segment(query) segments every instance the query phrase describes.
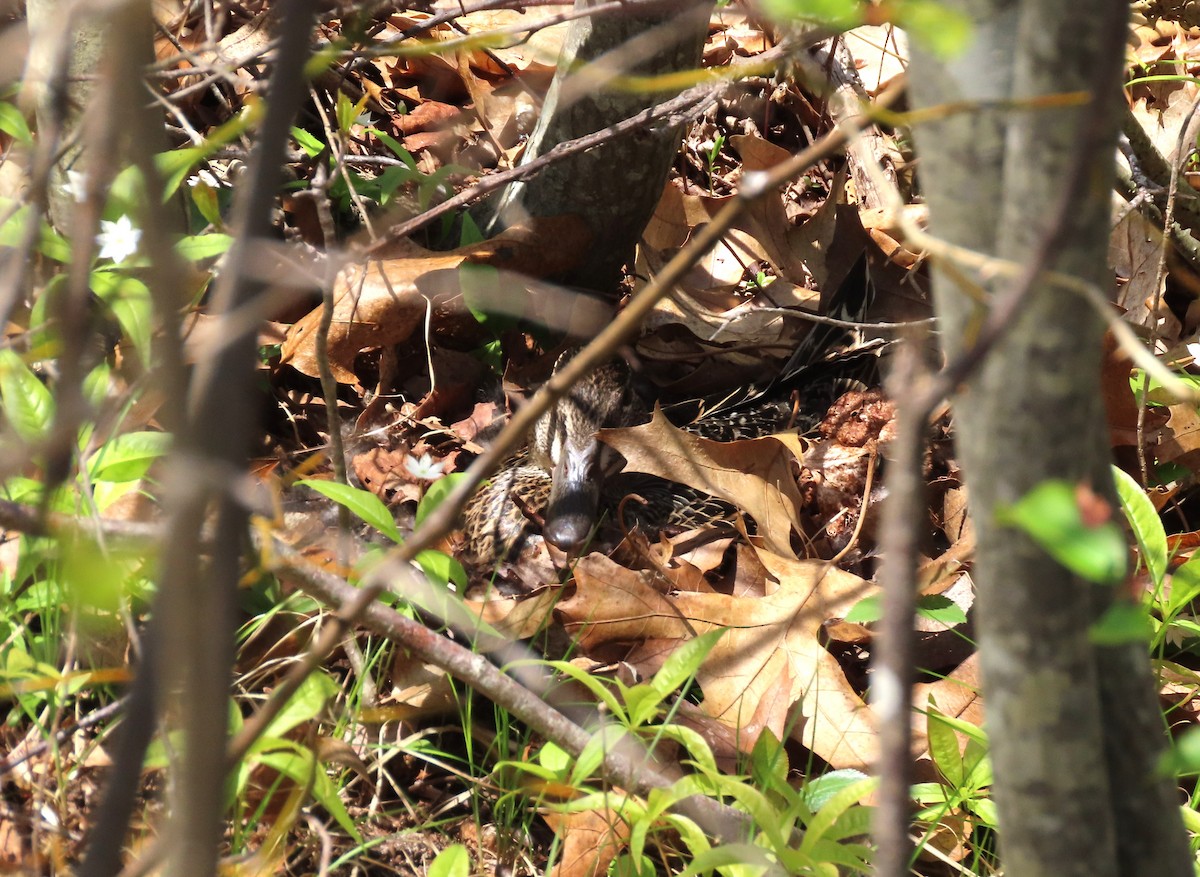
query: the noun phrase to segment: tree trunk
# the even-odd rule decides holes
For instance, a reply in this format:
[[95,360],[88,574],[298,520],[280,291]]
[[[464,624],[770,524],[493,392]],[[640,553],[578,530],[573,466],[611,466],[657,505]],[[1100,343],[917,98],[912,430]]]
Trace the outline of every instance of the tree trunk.
[[[698,68],[712,6],[711,0],[670,0],[653,11],[581,18],[572,23],[544,109],[522,160],[526,164],[559,143],[597,132],[674,95],[621,80],[617,77],[649,77]],[[603,145],[550,166],[528,181],[510,185],[491,207],[490,234],[529,216],[582,215],[593,232],[591,257],[562,281],[611,297],[625,264],[659,199],[683,132],[682,124],[643,131],[607,141]],[[597,0],[577,0],[576,9],[585,10],[600,4]]]
[[[966,475],[979,544],[975,575],[978,592],[980,650],[1001,828],[1001,849],[1007,873],[1026,875],[1191,874],[1191,864],[1171,784],[1155,774],[1155,763],[1164,741],[1144,646],[1099,647],[1089,640],[1088,627],[1112,604],[1115,592],[1072,576],[1019,531],[997,525],[994,509],[1017,500],[1047,479],[1065,479],[1090,488],[1117,508],[1104,410],[1098,384],[1103,319],[1076,295],[1039,279],[1017,315],[1012,328],[954,400],[959,453]],[[958,0],[948,4],[969,14],[977,23],[972,46],[957,59],[941,60],[915,51],[910,75],[915,105],[923,108],[947,102],[1016,101],[943,118],[915,129],[933,233],[951,242],[1024,265],[1036,257],[1074,173],[1082,180],[1045,266],[1111,288],[1106,259],[1126,5],[1122,0],[1092,0],[1080,6],[1048,0]],[[982,308],[944,272],[934,270],[934,292],[946,354],[953,357],[970,345]],[[1038,108],[1021,102],[1074,91],[1091,94],[1087,104]],[[1010,281],[978,279],[990,297]]]
[[74,193],[67,187],[67,170],[85,171],[87,163],[84,153],[86,142],[78,127],[96,87],[96,76],[104,48],[105,23],[100,15],[91,14],[74,0],[27,0],[27,15],[32,39],[27,79],[34,84],[32,91],[39,134],[44,138],[50,136],[55,148],[65,139],[75,137],[58,161],[51,167],[47,195],[49,218],[55,227],[69,231],[76,206]]

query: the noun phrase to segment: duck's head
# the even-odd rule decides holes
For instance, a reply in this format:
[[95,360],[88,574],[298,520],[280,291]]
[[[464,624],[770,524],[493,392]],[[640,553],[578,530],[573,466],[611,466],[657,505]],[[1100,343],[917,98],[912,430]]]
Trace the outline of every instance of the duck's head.
[[[596,521],[603,479],[620,465],[620,456],[596,437],[599,429],[631,425],[640,419],[644,409],[634,392],[629,365],[619,358],[599,366],[580,381],[540,419],[535,427],[532,448],[534,461],[551,472],[553,485],[545,515],[543,535],[550,543],[564,550],[575,550],[584,543]],[[578,350],[572,349],[562,355],[554,367],[557,372]]]

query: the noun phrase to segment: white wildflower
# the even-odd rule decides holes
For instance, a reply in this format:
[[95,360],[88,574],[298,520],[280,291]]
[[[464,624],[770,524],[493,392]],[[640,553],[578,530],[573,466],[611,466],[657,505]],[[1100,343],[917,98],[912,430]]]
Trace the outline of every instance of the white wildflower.
[[96,244],[100,247],[99,258],[109,258],[119,265],[136,252],[142,233],[127,215],[122,215],[117,221],[101,221],[101,230],[96,239]]
[[418,459],[411,455],[406,456],[404,461],[405,467],[412,476],[419,480],[434,480],[442,476],[443,461],[434,461],[429,453],[425,453]]
[[216,189],[221,188],[223,184],[221,180],[211,171],[207,169],[200,169],[197,173],[187,178],[186,182],[189,187],[194,188],[203,183],[211,188]]

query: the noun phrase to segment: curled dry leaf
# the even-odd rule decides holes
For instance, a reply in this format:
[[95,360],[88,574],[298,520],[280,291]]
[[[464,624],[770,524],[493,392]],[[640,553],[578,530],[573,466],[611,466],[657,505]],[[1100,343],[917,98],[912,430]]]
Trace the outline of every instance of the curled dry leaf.
[[[543,808],[543,817],[552,830],[562,838],[563,847],[559,861],[550,873],[550,877],[588,877],[608,873],[609,865],[626,847],[631,831],[629,824],[613,809],[604,809],[562,812],[553,808]],[[528,789],[544,793],[546,790]]]
[[682,593],[666,596],[655,589],[646,575],[628,570],[597,553],[584,558],[575,569],[576,593],[557,607],[568,630],[578,634],[585,653],[607,661],[621,654],[645,675],[652,675],[675,647],[693,636],[717,627],[728,631],[696,673],[704,696],[703,711],[739,732],[739,741],[748,749],[764,726],[782,738],[787,732],[835,767],[865,768],[875,760],[878,744],[867,706],[849,684],[837,660],[821,646],[817,636],[825,619],[844,616],[850,607],[875,589],[865,580],[819,561],[800,561],[760,551],[760,559],[779,585],[770,596],[747,598],[715,593]]
[[[434,309],[435,323],[444,322],[453,315],[471,325],[473,319],[464,304],[461,265],[486,265],[503,271],[505,285],[473,290],[487,299],[487,307],[505,311],[528,307],[527,278],[553,276],[573,266],[585,250],[590,236],[584,223],[576,216],[533,219],[528,226],[516,226],[495,238],[443,253],[426,250],[406,240],[394,244],[382,256],[346,266],[335,279],[333,320],[328,337],[328,353],[331,370],[338,383],[357,383],[353,363],[360,351],[404,342],[422,325],[430,308]],[[322,314],[318,306],[290,329],[282,348],[282,362],[312,377],[320,375],[315,345]],[[495,279],[472,274],[481,283]]]
[[723,443],[704,439],[675,428],[657,409],[650,423],[634,428],[600,431],[600,438],[623,455],[626,461],[624,471],[652,474],[696,488],[733,504],[753,517],[759,532],[770,549],[779,554],[794,556],[791,546],[791,530],[800,531],[800,512],[803,502],[796,485],[794,456],[784,444],[771,437]]

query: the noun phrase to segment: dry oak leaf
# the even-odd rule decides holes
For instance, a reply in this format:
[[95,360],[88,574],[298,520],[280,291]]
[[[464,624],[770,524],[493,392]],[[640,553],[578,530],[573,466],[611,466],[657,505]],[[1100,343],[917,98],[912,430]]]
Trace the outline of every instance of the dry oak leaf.
[[1155,455],[1161,463],[1172,463],[1191,468],[1200,467],[1200,415],[1197,414],[1195,406],[1188,403],[1181,403],[1169,406],[1170,419],[1163,431],[1162,438]]
[[563,848],[559,861],[549,873],[551,877],[598,877],[607,873],[611,861],[626,848],[632,830],[614,809],[587,810],[576,812],[562,812],[546,807],[541,815],[553,831],[562,838]]
[[716,593],[679,593],[668,597],[656,591],[645,574],[629,571],[598,553],[581,559],[575,570],[576,592],[557,607],[567,629],[577,634],[585,654],[611,659],[620,647],[625,659],[647,675],[653,674],[677,644],[709,630],[727,627],[727,632],[696,673],[703,694],[702,711],[737,731],[739,741],[748,751],[764,726],[782,738],[786,732],[835,767],[867,768],[877,757],[877,739],[867,706],[849,684],[838,662],[817,640],[824,620],[841,616],[874,589],[863,579],[821,562],[789,559],[763,551],[760,559],[779,583],[777,589],[767,597],[745,598]]
[[[430,307],[437,317],[457,312],[472,321],[463,303],[460,267],[466,264],[485,265],[504,270],[505,297],[521,299],[521,276],[544,277],[559,274],[574,266],[587,247],[589,235],[582,219],[570,216],[531,219],[528,226],[515,226],[494,238],[446,252],[428,251],[407,240],[396,242],[372,258],[348,265],[339,272],[334,285],[334,316],[327,340],[330,369],[338,383],[358,383],[353,369],[355,357],[364,350],[400,343],[410,337],[423,323]],[[321,321],[320,306],[292,326],[282,347],[281,361],[312,377],[320,376],[315,344]],[[489,282],[487,276],[472,274],[472,285]],[[475,289],[481,297],[489,291]]]
[[[737,223],[737,227],[749,233],[766,251],[768,260],[778,277],[801,286],[825,287],[829,281],[827,260],[835,231],[837,207],[842,194],[842,177],[838,176],[829,195],[816,212],[797,226],[789,219],[783,195],[771,193],[752,202]],[[730,143],[743,160],[743,173],[769,170],[792,157],[790,152],[756,135],[731,136]]]
[[804,504],[797,487],[795,474],[796,459],[786,445],[771,437],[731,442],[716,442],[687,433],[672,426],[660,410],[656,410],[650,423],[632,428],[599,431],[600,438],[623,455],[626,461],[624,471],[652,474],[696,488],[733,504],[753,517],[759,533],[770,550],[780,555],[795,556],[791,546],[792,529],[800,532],[799,513]]

